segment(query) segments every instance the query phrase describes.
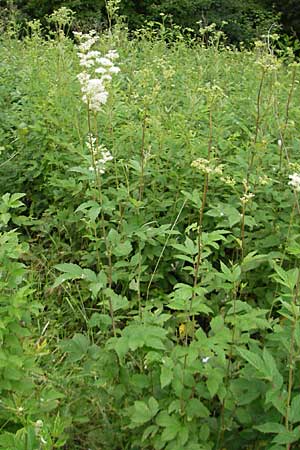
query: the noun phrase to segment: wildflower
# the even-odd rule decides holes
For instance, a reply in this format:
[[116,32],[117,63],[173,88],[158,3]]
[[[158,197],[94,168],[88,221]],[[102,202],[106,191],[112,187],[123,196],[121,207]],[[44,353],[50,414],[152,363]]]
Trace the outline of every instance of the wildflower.
[[83,94],[82,98],[83,102],[88,104],[90,110],[96,112],[100,111],[102,105],[107,102],[108,94],[103,83],[103,80],[99,79],[89,79],[82,84],[82,90]]
[[96,172],[101,175],[105,173],[105,167],[108,161],[114,160],[113,159],[113,157],[107,148],[103,145],[97,145],[96,140],[96,138],[90,135],[89,134],[89,139],[86,144],[93,156],[92,155],[93,160],[93,164],[88,169],[92,172],[98,171]]
[[234,187],[236,183],[233,177],[227,176],[225,177],[221,177],[221,181],[225,183],[226,185]]
[[83,70],[77,77],[81,85],[82,97],[82,101],[88,105],[89,110],[96,113],[100,111],[103,105],[107,102],[108,96],[107,85],[112,79],[111,75],[119,72],[120,71],[119,67],[115,66],[113,60],[119,57],[116,50],[109,50],[103,57],[99,50],[92,50],[92,46],[97,42],[99,38],[93,29],[89,34],[75,33],[75,37],[79,40],[78,51],[79,63]]
[[35,434],[38,435],[39,435],[41,430],[43,427],[43,421],[41,420],[37,420],[34,425],[35,430]]
[[202,360],[203,363],[205,364],[212,358],[208,357],[203,357]]
[[113,64],[111,60],[109,58],[105,57],[100,57],[102,58],[97,58],[97,63],[98,63],[103,66],[105,67],[107,66],[111,67]]
[[120,72],[120,68],[116,66],[113,66],[111,67],[107,70],[111,73],[115,74]]
[[258,181],[259,185],[263,186],[266,185],[270,184],[272,181],[272,179],[266,175],[263,175],[258,177]]
[[217,165],[216,166],[215,161],[206,159],[204,158],[200,158],[196,160],[194,160],[191,164],[191,166],[206,174],[211,174],[222,175],[223,167],[222,165]]
[[299,173],[295,173],[291,175],[289,175],[290,181],[289,180],[288,184],[291,185],[294,190],[298,192],[300,191],[300,175]]
[[245,193],[243,197],[240,197],[240,201],[244,204],[248,203],[251,199],[255,197],[255,194],[251,193]]

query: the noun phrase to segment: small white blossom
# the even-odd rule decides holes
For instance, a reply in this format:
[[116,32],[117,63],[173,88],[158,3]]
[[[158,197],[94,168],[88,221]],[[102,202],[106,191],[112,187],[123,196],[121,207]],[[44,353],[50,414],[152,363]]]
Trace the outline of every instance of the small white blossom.
[[202,360],[203,363],[205,364],[212,358],[208,357],[203,357]]
[[251,193],[245,193],[243,197],[240,198],[240,201],[244,204],[248,203],[251,199],[255,197],[255,194]]
[[93,172],[97,171],[97,173],[101,175],[105,173],[105,167],[108,161],[114,160],[113,159],[113,157],[107,148],[103,145],[98,145],[95,137],[89,134],[88,137],[86,144],[93,156],[93,165],[89,166],[89,170]]
[[102,67],[99,67],[95,69],[95,73],[104,74],[108,73],[107,72],[107,71],[106,69]]
[[111,60],[109,58],[105,57],[100,57],[102,58],[97,58],[97,63],[98,63],[103,66],[106,67],[106,66],[111,67],[113,64]]
[[115,74],[120,72],[120,68],[117,66],[113,66],[111,67],[107,70],[111,73]]
[[115,50],[111,50],[107,53],[106,57],[107,55],[107,58],[111,59],[115,59],[119,57],[119,55],[117,51]]
[[195,168],[201,172],[208,174],[222,175],[223,169],[223,165],[217,165],[215,160],[210,160],[203,158],[197,158],[199,159],[195,160],[191,163],[191,166]]
[[300,174],[296,173],[289,175],[290,181],[288,183],[295,191],[299,192],[300,190]]

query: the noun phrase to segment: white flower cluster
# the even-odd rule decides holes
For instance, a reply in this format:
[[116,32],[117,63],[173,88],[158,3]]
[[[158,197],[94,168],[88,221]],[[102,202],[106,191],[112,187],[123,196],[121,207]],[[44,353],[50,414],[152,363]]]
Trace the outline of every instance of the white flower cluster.
[[112,79],[111,75],[119,72],[120,68],[114,65],[114,60],[118,57],[118,53],[114,50],[110,50],[106,55],[102,56],[100,52],[96,50],[91,50],[92,46],[100,39],[93,30],[86,34],[79,32],[73,33],[79,42],[77,55],[78,55],[83,71],[77,77],[81,85],[82,97],[83,102],[87,104],[90,111],[95,112],[100,111],[102,106],[107,102],[108,96],[107,85]]
[[294,190],[298,192],[300,191],[300,175],[299,173],[295,173],[291,175],[289,175],[290,181],[289,180],[288,184],[291,185]]
[[215,160],[209,160],[204,158],[200,158],[196,160],[195,160],[191,163],[191,167],[195,168],[201,172],[208,174],[222,175],[223,171],[223,165],[217,165]]
[[240,197],[240,200],[242,204],[244,204],[248,203],[251,199],[255,197],[255,194],[253,193],[245,193],[244,196]]
[[92,156],[93,164],[89,168],[90,171],[97,171],[97,173],[101,175],[105,173],[105,167],[107,162],[112,160],[114,158],[113,157],[109,151],[104,145],[100,144],[97,143],[97,139],[93,136],[89,134],[87,143],[86,144]]

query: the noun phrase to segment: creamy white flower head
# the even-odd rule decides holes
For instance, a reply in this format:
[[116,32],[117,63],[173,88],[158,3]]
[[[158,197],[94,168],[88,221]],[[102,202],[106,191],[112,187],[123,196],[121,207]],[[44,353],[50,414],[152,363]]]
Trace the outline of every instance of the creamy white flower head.
[[248,203],[251,199],[255,197],[255,194],[253,193],[245,193],[244,196],[240,197],[240,201],[244,204]]
[[113,65],[112,61],[109,58],[105,57],[99,57],[101,58],[97,58],[97,60],[96,60],[98,64],[103,65],[101,66],[109,67]]
[[90,75],[86,72],[83,72],[77,75],[77,79],[78,79],[81,85],[86,85],[87,83],[90,79]]
[[110,50],[106,55],[107,58],[111,59],[115,59],[119,57],[119,55],[117,51],[115,50]]
[[87,34],[75,33],[75,36],[79,42],[77,54],[79,58],[79,63],[83,68],[83,72],[77,76],[78,79],[81,85],[82,98],[83,102],[87,104],[90,111],[96,112],[100,111],[102,106],[107,102],[108,96],[107,85],[112,79],[111,75],[120,71],[118,67],[113,64],[112,60],[118,57],[118,53],[114,50],[109,50],[106,55],[102,56],[98,50],[91,50],[92,46],[96,43],[99,38],[94,30],[93,30]]
[[80,60],[79,64],[83,67],[89,68],[95,65],[95,60],[93,58],[89,58],[88,55],[83,55],[80,59]]
[[96,50],[90,50],[87,55],[90,58],[95,58],[95,59],[100,57],[101,55],[102,54],[98,51]]
[[95,73],[104,74],[108,73],[107,72],[107,69],[106,69],[102,67],[99,67],[95,69]]
[[289,175],[290,181],[288,183],[295,191],[299,192],[300,190],[300,174],[296,173]]
[[117,66],[113,66],[111,67],[107,70],[111,73],[115,74],[120,72],[120,68]]
[[[99,145],[99,146],[95,145],[93,151],[93,154],[97,153],[98,156],[99,154],[99,158],[94,161],[94,165],[90,166],[89,169],[90,171],[95,172],[95,171],[99,174],[101,175],[105,173],[106,167],[107,162],[113,160],[113,157],[107,148],[103,145]],[[92,140],[96,139],[92,137]],[[89,144],[88,147],[90,148]],[[95,140],[94,143],[95,144]]]
[[101,78],[102,81],[111,81],[112,79],[111,75],[107,74],[104,74]]

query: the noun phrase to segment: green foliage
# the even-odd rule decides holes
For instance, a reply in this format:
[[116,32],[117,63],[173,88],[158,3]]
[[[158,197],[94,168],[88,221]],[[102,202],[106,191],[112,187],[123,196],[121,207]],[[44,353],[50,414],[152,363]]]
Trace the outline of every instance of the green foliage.
[[0,325],[0,385],[1,397],[0,420],[1,425],[0,448],[7,450],[25,449],[35,450],[41,446],[48,449],[61,448],[67,440],[64,431],[67,422],[60,419],[59,415],[50,419],[50,413],[55,411],[61,394],[50,387],[50,383],[44,384],[43,379],[44,375],[39,365],[39,360],[45,350],[44,346],[33,333],[33,319],[39,315],[42,305],[34,299],[34,290],[29,278],[29,271],[23,262],[30,251],[27,243],[20,241],[18,232],[10,227],[11,222],[22,224],[29,222],[21,216],[17,216],[10,211],[19,208],[24,204],[19,200],[25,195],[18,193],[10,195],[8,193],[2,196],[0,207],[0,264],[1,268],[0,285],[1,298],[0,307],[1,318]]
[[[103,55],[113,48],[118,49],[120,70],[107,85],[108,101],[96,112],[84,101],[77,75],[86,69],[79,64],[76,45],[66,36],[72,17],[60,11],[51,16],[52,40],[44,40],[41,22],[29,22],[26,37],[20,42],[9,29],[2,38],[0,71],[1,109],[0,148],[1,195],[0,214],[1,310],[0,333],[2,344],[0,354],[1,424],[0,449],[145,449],[165,450],[200,449],[296,449],[300,437],[299,394],[298,390],[300,338],[299,303],[299,145],[298,130],[299,67],[286,52],[282,59],[275,58],[271,39],[257,42],[252,51],[239,51],[224,45],[224,36],[213,26],[206,27],[198,41],[191,35],[187,44],[181,28],[150,25],[130,40],[120,26],[115,27],[113,14],[110,32],[104,33],[94,47]],[[103,163],[105,147],[114,156]]]

